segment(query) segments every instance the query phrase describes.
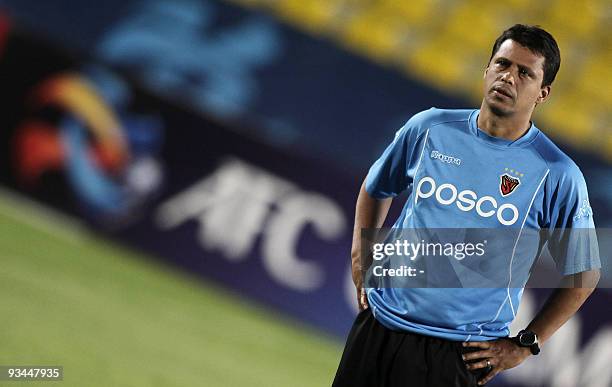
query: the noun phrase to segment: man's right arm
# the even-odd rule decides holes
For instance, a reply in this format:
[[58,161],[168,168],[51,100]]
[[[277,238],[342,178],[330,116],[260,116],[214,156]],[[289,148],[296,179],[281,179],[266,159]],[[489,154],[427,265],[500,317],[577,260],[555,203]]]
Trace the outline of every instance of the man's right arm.
[[384,223],[393,199],[392,197],[384,199],[376,199],[369,195],[365,188],[366,184],[365,179],[359,193],[356,205],[351,254],[352,272],[353,281],[356,287],[357,297],[360,311],[368,307],[367,298],[363,286],[361,248],[362,239],[361,238],[361,229],[381,228]]

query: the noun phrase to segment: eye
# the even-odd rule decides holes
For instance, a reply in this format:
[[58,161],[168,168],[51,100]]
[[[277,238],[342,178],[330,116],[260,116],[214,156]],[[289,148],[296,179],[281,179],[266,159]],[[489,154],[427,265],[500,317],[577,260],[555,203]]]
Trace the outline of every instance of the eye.
[[527,77],[531,79],[535,79],[535,75],[533,71],[526,67],[519,67],[519,75],[523,77]]
[[499,59],[496,61],[496,65],[497,64],[501,66],[506,66],[508,63],[508,61],[504,59]]

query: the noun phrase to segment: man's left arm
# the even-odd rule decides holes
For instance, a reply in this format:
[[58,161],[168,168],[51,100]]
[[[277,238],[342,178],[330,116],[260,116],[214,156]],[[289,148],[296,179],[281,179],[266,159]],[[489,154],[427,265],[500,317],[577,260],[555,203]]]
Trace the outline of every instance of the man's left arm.
[[[565,276],[562,283],[562,287],[555,289],[535,317],[527,327],[526,330],[536,333],[539,345],[543,345],[558,329],[574,315],[593,292],[600,278],[600,270],[593,270]],[[464,362],[477,361],[466,365],[469,370],[476,370],[491,367],[490,372],[479,381],[479,385],[485,384],[502,371],[516,367],[532,354],[530,348],[519,346],[515,341],[506,339],[484,342],[466,342],[463,346],[481,349],[480,350],[463,355]]]

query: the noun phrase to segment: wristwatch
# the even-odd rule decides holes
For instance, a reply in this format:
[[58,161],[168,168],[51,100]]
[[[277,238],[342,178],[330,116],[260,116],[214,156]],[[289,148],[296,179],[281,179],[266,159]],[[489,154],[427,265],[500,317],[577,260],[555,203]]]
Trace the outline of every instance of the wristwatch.
[[523,330],[518,333],[515,339],[515,341],[519,346],[524,347],[528,347],[533,355],[537,355],[540,353],[540,349],[537,335],[532,331],[527,330]]

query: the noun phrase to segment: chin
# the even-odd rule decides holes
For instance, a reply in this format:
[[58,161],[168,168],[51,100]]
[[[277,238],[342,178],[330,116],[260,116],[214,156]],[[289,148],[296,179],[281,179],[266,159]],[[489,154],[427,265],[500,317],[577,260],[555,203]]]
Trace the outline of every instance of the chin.
[[511,115],[514,113],[513,111],[502,104],[495,103],[491,103],[490,100],[487,104],[491,112],[495,115],[501,117],[506,117]]

